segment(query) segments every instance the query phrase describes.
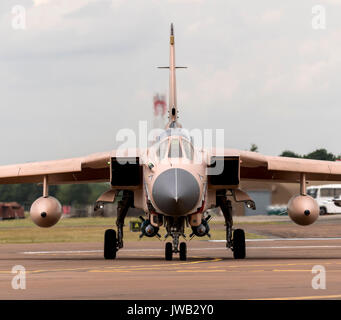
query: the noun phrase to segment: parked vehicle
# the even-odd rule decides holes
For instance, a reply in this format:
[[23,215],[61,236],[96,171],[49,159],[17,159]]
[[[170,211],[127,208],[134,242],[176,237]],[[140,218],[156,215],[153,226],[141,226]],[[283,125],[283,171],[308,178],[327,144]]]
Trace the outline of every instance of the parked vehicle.
[[341,207],[335,205],[333,199],[341,197],[341,184],[330,184],[328,185],[312,186],[307,188],[307,194],[314,198],[318,203],[320,208],[320,215],[329,214],[334,213],[332,214],[341,213]]
[[21,218],[25,218],[24,212],[24,208],[19,204],[17,202],[1,203],[0,201],[0,220],[11,219]]

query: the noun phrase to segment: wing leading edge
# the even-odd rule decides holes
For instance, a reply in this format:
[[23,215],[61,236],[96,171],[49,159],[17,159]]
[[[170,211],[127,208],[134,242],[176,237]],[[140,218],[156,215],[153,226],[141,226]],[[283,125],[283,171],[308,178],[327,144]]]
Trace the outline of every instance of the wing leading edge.
[[42,182],[45,176],[49,176],[49,184],[85,183],[88,182],[101,182],[110,181],[110,158],[114,155],[114,151],[108,152],[92,154],[84,157],[30,163],[11,165],[0,166],[0,184],[31,183],[37,183]]
[[[341,181],[341,163],[328,161],[294,158],[274,156],[265,156],[255,152],[243,151],[239,150],[225,149],[222,155],[226,156],[236,155],[240,157],[240,179],[261,180],[275,180],[279,182],[298,182],[302,173],[304,173],[307,180],[316,181]],[[223,152],[216,152],[220,156]]]

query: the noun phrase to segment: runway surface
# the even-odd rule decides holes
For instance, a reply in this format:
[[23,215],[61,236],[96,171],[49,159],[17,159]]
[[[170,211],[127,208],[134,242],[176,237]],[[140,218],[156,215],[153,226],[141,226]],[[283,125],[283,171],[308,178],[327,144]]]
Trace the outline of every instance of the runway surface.
[[[164,243],[158,241],[152,242],[127,242],[124,249],[119,252],[116,260],[110,261],[103,259],[102,243],[15,244],[1,245],[0,256],[0,299],[180,299],[341,299],[341,239],[323,239],[277,240],[247,241],[247,258],[243,260],[234,260],[231,251],[226,249],[224,242],[192,241],[188,242],[188,261],[179,261],[176,255],[172,261],[164,261]],[[10,272],[15,265],[22,265],[26,271],[26,289],[12,289],[12,278],[17,275]],[[326,271],[326,289],[313,289],[312,284],[313,277],[312,268],[317,265],[323,266]]]

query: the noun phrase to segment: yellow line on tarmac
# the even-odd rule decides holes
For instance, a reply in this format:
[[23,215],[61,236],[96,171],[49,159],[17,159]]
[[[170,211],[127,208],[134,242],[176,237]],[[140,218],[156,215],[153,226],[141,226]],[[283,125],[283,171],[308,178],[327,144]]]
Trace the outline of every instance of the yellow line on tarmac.
[[341,298],[341,294],[337,295],[333,295],[315,296],[310,296],[292,297],[274,298],[269,298],[251,299],[247,299],[250,300],[306,300],[323,299],[328,299]]
[[123,273],[129,273],[132,271],[124,270],[88,270],[88,272],[104,273],[116,273],[114,272]]
[[[122,266],[117,266],[109,267],[103,266],[103,270],[102,272],[107,272],[104,269],[109,269],[114,271],[112,272],[129,272],[128,270],[136,271],[143,270],[148,270],[156,269],[160,270],[160,268],[152,268],[155,267],[162,267],[166,268],[173,267],[178,267],[196,264],[201,263],[214,262],[221,261],[221,258],[213,258],[209,260],[203,260],[187,262],[167,263],[163,264],[147,265]],[[102,271],[92,271],[93,266],[91,267],[69,268],[46,269],[36,270],[26,270],[27,273],[32,273],[53,272],[78,271],[85,270],[89,270],[92,272],[100,272]],[[9,270],[0,270],[0,274],[8,274],[13,273]],[[172,270],[167,270],[170,271]]]
[[[26,273],[35,273],[50,272],[67,271],[75,271],[91,269],[93,267],[85,267],[83,268],[75,268],[51,269],[26,270]],[[4,270],[3,269],[0,273],[8,274],[13,272],[9,270],[8,271]]]
[[302,269],[286,269],[288,270],[282,269],[274,269],[270,271],[277,272],[310,272],[311,274],[312,270],[313,269],[306,269],[308,270]]
[[114,269],[120,269],[125,268],[123,269],[130,268],[128,269],[134,268],[153,267],[164,267],[181,266],[185,265],[202,263],[213,262],[221,261],[223,259],[219,258],[214,258],[210,260],[203,260],[187,262],[166,263],[162,264],[146,265],[141,265],[125,266],[121,266],[105,267],[103,268]]
[[[224,267],[233,268],[240,268],[257,267],[267,267],[286,266],[298,266],[309,265],[313,266],[315,264],[312,262],[307,262],[305,263],[289,263],[271,264],[249,264],[231,265],[227,265]],[[329,265],[333,263],[324,263],[323,261],[323,265]],[[245,262],[248,260],[244,260]]]
[[183,272],[181,273],[186,272],[203,273],[207,273],[211,272],[209,273],[216,272],[226,272],[226,270],[219,269],[217,270],[176,270],[176,272]]

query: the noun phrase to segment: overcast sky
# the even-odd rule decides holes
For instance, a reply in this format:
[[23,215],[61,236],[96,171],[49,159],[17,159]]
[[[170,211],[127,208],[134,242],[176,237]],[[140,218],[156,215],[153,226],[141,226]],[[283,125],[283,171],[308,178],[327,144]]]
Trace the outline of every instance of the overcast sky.
[[[263,0],[236,1],[216,0],[20,0],[2,0],[0,4],[0,115],[0,164],[16,163],[72,157],[113,149],[117,144],[115,140],[116,133],[123,128],[136,128],[139,120],[147,120],[152,123],[152,101],[154,93],[168,93],[168,71],[155,68],[169,64],[169,30],[171,21],[175,24],[176,63],[189,69],[177,71],[178,102],[181,122],[186,128],[225,128],[225,146],[246,150],[255,142],[262,154],[277,155],[287,148],[301,154],[323,147],[336,154],[341,154],[341,0],[293,0],[285,1]],[[26,8],[26,30],[13,29],[12,23],[15,16],[11,10],[16,4]],[[325,29],[316,29],[311,25],[315,16],[311,9],[318,4],[325,8]]]

